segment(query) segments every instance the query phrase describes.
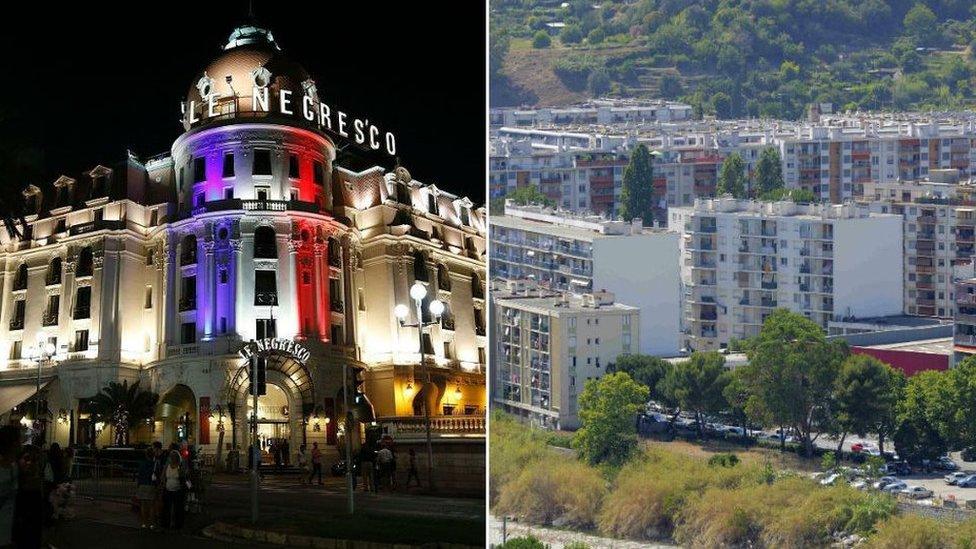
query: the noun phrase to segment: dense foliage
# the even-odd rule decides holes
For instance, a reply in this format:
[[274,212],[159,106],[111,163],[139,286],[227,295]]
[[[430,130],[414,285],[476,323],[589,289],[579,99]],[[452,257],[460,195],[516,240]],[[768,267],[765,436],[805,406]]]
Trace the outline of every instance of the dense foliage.
[[[972,77],[976,68],[969,45],[976,39],[976,13],[967,0],[825,0],[705,0],[698,2],[675,0],[624,0],[595,3],[584,0],[571,0],[567,5],[539,0],[491,0],[492,38],[496,43],[516,39],[534,43],[550,22],[564,22],[567,26],[552,41],[553,53],[562,52],[558,59],[594,58],[583,70],[605,67],[614,91],[622,95],[674,98],[689,102],[700,115],[800,118],[811,103],[831,103],[842,109],[956,109],[973,105]],[[492,74],[492,86],[505,87],[512,83],[499,71]],[[587,74],[575,74],[575,82],[586,82]],[[607,44],[621,46],[618,50],[607,50]]]

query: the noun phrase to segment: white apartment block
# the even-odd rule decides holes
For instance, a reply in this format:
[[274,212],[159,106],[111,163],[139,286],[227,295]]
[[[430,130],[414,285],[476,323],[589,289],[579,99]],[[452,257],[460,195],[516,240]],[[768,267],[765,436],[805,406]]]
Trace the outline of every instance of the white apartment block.
[[712,350],[726,347],[731,339],[755,337],[767,315],[777,308],[786,308],[803,314],[825,328],[833,317],[866,317],[899,314],[902,309],[903,284],[902,269],[902,221],[897,215],[868,213],[867,208],[852,205],[801,205],[790,202],[762,202],[725,198],[696,200],[695,206],[669,209],[669,229],[681,232],[681,275],[683,286],[683,345],[689,350]]
[[581,294],[604,290],[614,293],[619,301],[639,308],[641,313],[640,353],[673,356],[679,349],[680,323],[679,236],[677,232],[642,227],[638,224],[611,221],[595,216],[581,216],[539,207],[518,207],[508,202],[504,216],[493,216],[490,226],[491,236],[491,277],[511,280],[532,280],[548,290]]
[[642,122],[666,122],[692,119],[692,107],[686,104],[662,100],[650,102],[644,101],[640,102],[621,100],[598,100],[582,105],[560,108],[490,108],[490,122],[492,126],[533,126],[553,124],[618,124]]
[[611,292],[576,295],[558,294],[539,290],[535,284],[522,281],[495,283],[492,290],[493,338],[491,361],[493,402],[508,412],[523,417],[540,426],[561,429],[579,428],[578,397],[587,381],[603,376],[619,355],[637,352],[640,340],[640,310],[617,302]]
[[957,191],[964,186],[932,181],[919,181],[877,185],[870,199],[865,201],[872,212],[901,215],[903,219],[904,248],[904,313],[911,315],[951,318],[955,312],[956,304],[954,297],[955,283],[970,272],[974,250],[974,230],[976,226],[976,203],[964,198]]

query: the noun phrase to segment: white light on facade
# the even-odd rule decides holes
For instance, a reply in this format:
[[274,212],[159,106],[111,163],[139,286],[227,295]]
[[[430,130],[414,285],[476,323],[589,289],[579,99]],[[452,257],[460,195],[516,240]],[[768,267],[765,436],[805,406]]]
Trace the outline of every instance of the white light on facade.
[[407,305],[401,304],[395,306],[393,311],[396,318],[401,321],[406,319],[409,313],[409,309]]
[[439,317],[444,311],[445,307],[443,303],[439,300],[433,300],[429,305],[429,310],[435,317]]

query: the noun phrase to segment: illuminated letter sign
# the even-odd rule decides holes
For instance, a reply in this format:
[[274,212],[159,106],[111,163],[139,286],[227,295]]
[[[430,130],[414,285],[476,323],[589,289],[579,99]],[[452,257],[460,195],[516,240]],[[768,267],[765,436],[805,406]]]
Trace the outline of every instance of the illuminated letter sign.
[[240,349],[239,354],[243,359],[248,360],[253,356],[267,356],[273,353],[279,353],[289,355],[301,364],[306,364],[310,356],[309,351],[300,344],[292,340],[277,338],[266,338],[245,343],[243,347]]

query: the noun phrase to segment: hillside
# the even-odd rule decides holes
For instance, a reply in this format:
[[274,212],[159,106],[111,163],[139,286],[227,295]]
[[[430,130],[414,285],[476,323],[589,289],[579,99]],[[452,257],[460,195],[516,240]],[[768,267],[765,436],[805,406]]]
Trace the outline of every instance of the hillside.
[[975,103],[976,54],[970,46],[976,38],[976,8],[966,0],[929,0],[925,3],[897,0],[627,0],[612,1],[492,0],[490,7],[491,29],[491,105],[564,105],[599,96],[678,99],[691,104],[699,115],[714,114],[721,118],[756,117],[799,118],[810,103],[829,103],[846,110],[952,110],[972,108]]

